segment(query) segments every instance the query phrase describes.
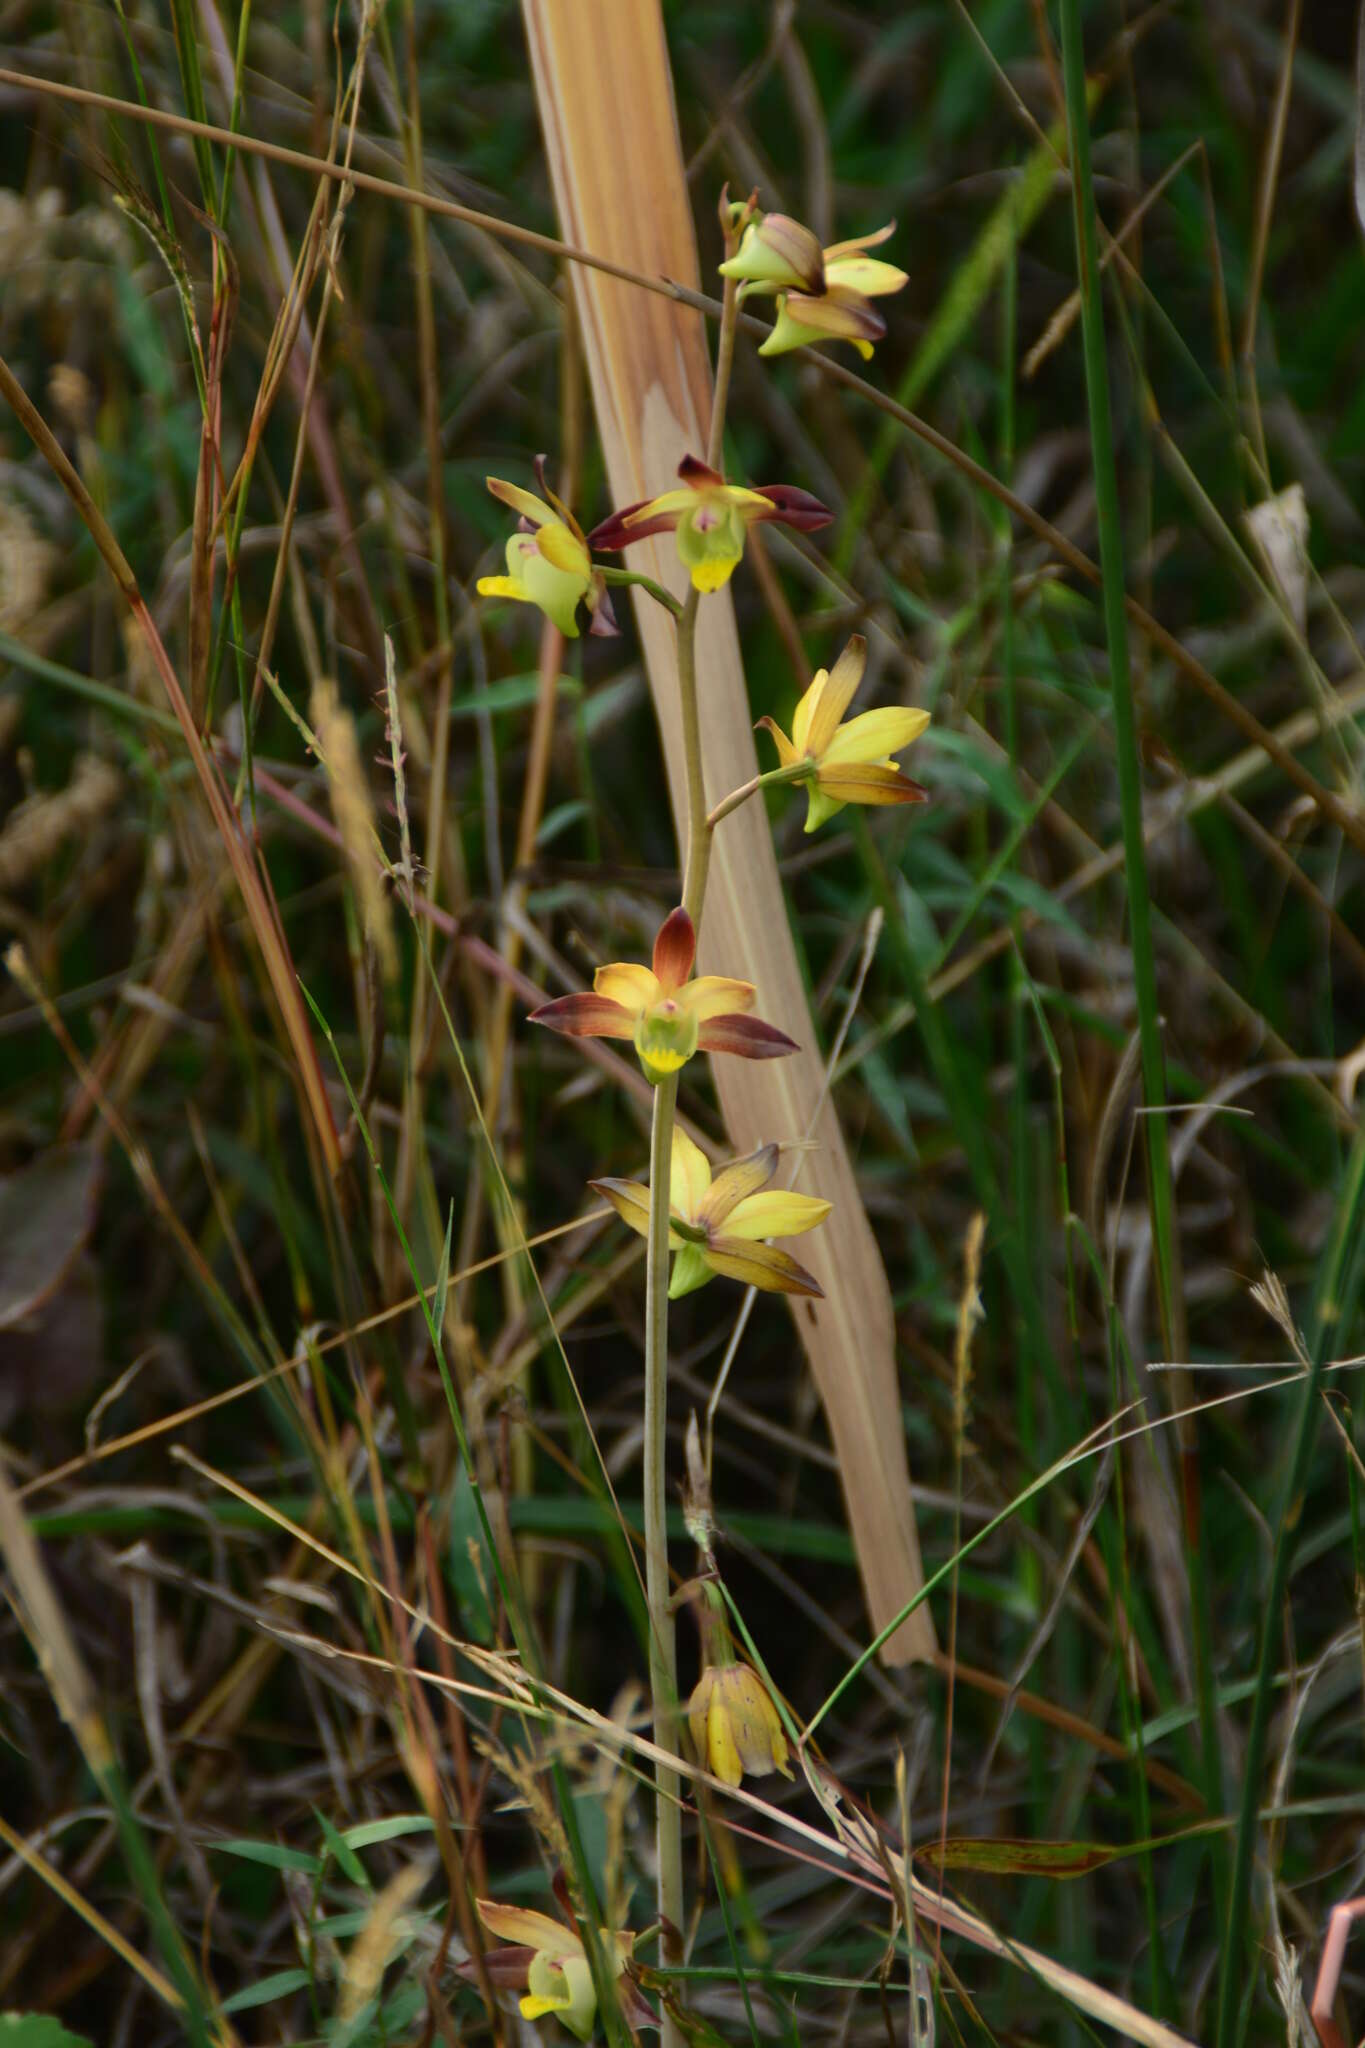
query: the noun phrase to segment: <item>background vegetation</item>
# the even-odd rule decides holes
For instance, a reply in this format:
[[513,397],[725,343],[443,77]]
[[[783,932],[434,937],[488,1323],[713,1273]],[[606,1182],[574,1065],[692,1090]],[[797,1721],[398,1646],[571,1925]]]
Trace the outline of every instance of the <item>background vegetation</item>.
[[[46,1582],[6,1510],[10,1603],[0,1614],[0,2007],[47,2013],[100,2043],[202,2038],[215,2000],[242,2040],[453,2040],[518,2029],[453,1972],[474,1936],[469,1891],[549,1905],[549,1871],[564,1859],[632,1926],[648,1922],[649,1799],[631,1769],[569,1713],[549,1726],[396,1676],[395,1662],[477,1681],[438,1633],[497,1650],[508,1640],[471,1480],[507,1537],[550,1683],[597,1713],[640,1721],[644,1664],[635,1576],[601,1471],[638,1522],[641,1264],[613,1225],[518,1249],[582,1215],[588,1174],[639,1171],[645,1112],[567,1045],[507,1026],[498,953],[552,994],[647,941],[678,888],[664,778],[635,639],[574,644],[558,684],[544,795],[535,798],[538,619],[470,602],[508,530],[482,479],[563,463],[586,525],[609,508],[561,271],[540,253],[358,193],[325,252],[310,242],[317,178],[45,94],[65,82],[322,154],[358,49],[356,9],[3,3],[0,90],[0,349],[125,553],[202,726],[252,810],[349,1163],[328,1173],[250,923],[164,691],[83,520],[8,408],[0,418],[0,923],[25,952],[0,990],[0,1432]],[[904,1416],[930,1573],[1125,1403],[1129,1441],[1060,1473],[943,1578],[932,1611],[957,1664],[861,1673],[820,1727],[825,1764],[891,1833],[917,1844],[1008,1837],[1067,1849],[955,1851],[948,1889],[1024,1940],[1198,2038],[1300,2041],[1326,1911],[1362,1882],[1360,1406],[1352,1374],[1322,1371],[1358,1349],[1358,1048],[1365,1033],[1361,786],[1365,308],[1350,10],[1251,0],[1125,8],[1085,8],[1097,214],[1123,241],[1103,286],[1126,587],[1166,636],[1130,626],[1137,750],[1114,734],[1102,594],[1030,523],[811,364],[736,358],[731,472],[800,482],[840,513],[829,535],[752,550],[735,582],[753,709],[786,720],[804,673],[863,629],[880,697],[933,708],[912,766],[934,801],[802,838],[800,803],[771,802],[792,922],[827,1046],[849,1020],[833,1083],[895,1291]],[[869,373],[1092,558],[1101,552],[1067,180],[1058,25],[1043,5],[779,4],[665,7],[705,269],[722,180],[840,235],[899,220],[891,253],[912,275]],[[906,1986],[928,1980],[949,2038],[1078,2040],[1087,2029],[1034,1974],[918,1924],[916,1966],[887,1906],[761,1815],[727,1804],[694,1839],[704,1908],[682,1997],[723,2038],[879,2039],[924,2020]],[[834,1463],[783,1305],[762,1301],[747,1327],[718,1416],[716,1486],[725,1579],[798,1726],[821,1706],[869,1639]],[[554,234],[519,11],[500,0],[391,4],[375,21],[356,110],[353,164]],[[386,851],[399,860],[401,810],[444,924],[392,912],[402,964],[388,987],[368,955],[321,773],[297,726],[322,675],[354,714]],[[200,387],[219,389],[227,474],[248,444],[291,266],[312,247],[317,356],[283,368],[242,506],[233,604],[207,603]],[[1146,961],[1160,1015],[1179,1259],[1156,1285],[1136,1051]],[[674,1457],[730,1341],[736,1297],[714,1286],[677,1319]],[[1120,819],[1123,775],[1139,776],[1153,905],[1150,947],[1135,946]],[[979,1320],[961,1347],[964,1241],[985,1212]],[[399,803],[384,695],[387,634],[407,761]],[[823,1820],[801,1778],[763,1785],[779,1807]],[[431,1345],[432,1312],[467,1438],[459,1446]],[[695,1067],[684,1107],[719,1134]]]

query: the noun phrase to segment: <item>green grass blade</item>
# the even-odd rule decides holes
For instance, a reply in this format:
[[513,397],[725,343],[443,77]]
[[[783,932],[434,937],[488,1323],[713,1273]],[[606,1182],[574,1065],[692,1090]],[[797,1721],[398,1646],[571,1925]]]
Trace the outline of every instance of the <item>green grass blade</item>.
[[[1112,432],[1094,192],[1090,158],[1089,117],[1079,0],[1061,0],[1062,48],[1071,164],[1083,348],[1099,536],[1104,624],[1108,652],[1144,1101],[1148,1188],[1162,1341],[1168,1359],[1187,1357],[1167,1128],[1165,1079],[1142,810],[1142,786],[1128,650],[1123,537]],[[1205,1792],[1212,1812],[1222,1810],[1222,1786],[1219,1738],[1214,1704],[1208,1596],[1199,1521],[1197,1469],[1193,1442],[1181,1441],[1186,1510],[1185,1548],[1190,1585],[1193,1647],[1200,1710]]]
[[1320,1386],[1328,1353],[1346,1342],[1360,1291],[1365,1220],[1365,1121],[1358,1125],[1317,1294],[1310,1347],[1310,1371],[1304,1376],[1292,1436],[1293,1448],[1280,1492],[1269,1586],[1264,1600],[1256,1683],[1246,1749],[1220,1973],[1216,2048],[1232,2048],[1243,2037],[1250,2005],[1249,1987],[1256,1981],[1263,1960],[1262,1947],[1248,1926],[1252,1872],[1259,1830],[1259,1792],[1265,1756],[1284,1603],[1297,1539],[1301,1530],[1309,1470],[1321,1417]]

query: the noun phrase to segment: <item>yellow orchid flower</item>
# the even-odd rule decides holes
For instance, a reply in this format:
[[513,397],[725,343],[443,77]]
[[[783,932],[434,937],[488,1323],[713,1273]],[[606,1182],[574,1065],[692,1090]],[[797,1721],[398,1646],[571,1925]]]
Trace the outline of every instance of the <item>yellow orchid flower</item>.
[[[815,1196],[768,1188],[778,1165],[779,1147],[771,1143],[713,1173],[706,1156],[681,1128],[675,1128],[671,1153],[669,1242],[676,1255],[668,1295],[675,1300],[699,1287],[719,1273],[765,1290],[820,1298],[824,1292],[812,1275],[788,1254],[762,1241],[768,1238],[796,1236],[817,1227],[830,1212],[831,1203]],[[606,1198],[629,1227],[648,1237],[650,1192],[646,1185],[608,1177],[589,1184]]]
[[854,635],[830,671],[820,669],[795,709],[790,738],[766,715],[757,722],[774,740],[783,769],[807,764],[809,772],[794,776],[808,791],[807,833],[812,832],[846,803],[881,805],[926,801],[927,791],[904,775],[891,756],[913,742],[929,723],[929,713],[919,708],[888,707],[863,713],[845,723],[841,722],[861,682],[866,660],[866,640]]
[[706,594],[725,585],[742,556],[749,525],[774,519],[804,533],[817,530],[831,523],[834,515],[812,495],[793,486],[775,485],[752,489],[728,483],[723,476],[689,454],[678,465],[679,488],[611,513],[588,537],[589,547],[614,552],[661,531],[674,531],[679,557],[688,569],[695,589]]
[[849,340],[866,359],[885,332],[885,322],[870,301],[900,291],[908,281],[907,273],[866,253],[894,233],[894,222],[867,236],[841,242],[816,252],[812,232],[785,216],[769,215],[747,227],[736,255],[720,265],[721,274],[740,279],[743,296],[777,293],[777,321],[758,352],[765,357],[829,339]]
[[698,1756],[714,1775],[731,1787],[739,1786],[743,1775],[760,1776],[776,1771],[790,1778],[787,1738],[778,1711],[763,1681],[748,1664],[734,1661],[719,1665],[707,1664],[691,1697],[688,1709],[689,1727]]
[[725,1052],[757,1060],[796,1052],[796,1043],[777,1028],[748,1014],[756,998],[753,984],[717,975],[690,979],[696,948],[695,930],[688,912],[680,906],[669,915],[655,938],[652,969],[635,963],[614,963],[596,969],[593,990],[555,999],[530,1013],[530,1020],[568,1036],[632,1038],[646,1076],[653,1085],[682,1067],[696,1051]]
[[721,275],[740,282],[745,297],[758,293],[791,290],[819,293],[825,286],[824,253],[814,232],[788,215],[767,212],[751,221],[745,229],[736,253],[718,266]]
[[[521,1991],[520,2010],[526,2020],[553,2014],[580,2040],[586,2041],[593,2031],[597,2010],[597,1997],[584,1945],[577,1931],[537,1911],[507,1906],[479,1898],[475,1903],[481,1920],[491,1933],[510,1946],[489,1951],[484,1960],[489,1979],[495,1986]],[[602,1948],[624,2010],[634,2026],[658,2026],[657,2016],[629,1977],[622,1976],[633,1949],[634,1936],[628,1931],[613,1932],[601,1930]],[[474,1976],[473,1962],[461,1966],[461,1974]]]
[[601,571],[595,570],[582,529],[570,511],[547,486],[543,455],[535,461],[543,499],[512,483],[491,476],[485,479],[489,492],[522,516],[519,529],[506,543],[507,575],[480,577],[476,587],[481,596],[503,597],[537,606],[569,638],[578,637],[577,608],[583,602],[591,613],[591,633],[613,635],[617,629]]

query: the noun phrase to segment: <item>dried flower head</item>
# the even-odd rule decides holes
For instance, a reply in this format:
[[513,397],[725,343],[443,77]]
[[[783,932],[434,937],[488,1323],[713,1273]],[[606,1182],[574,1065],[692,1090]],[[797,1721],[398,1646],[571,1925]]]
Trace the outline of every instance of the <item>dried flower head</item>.
[[743,1775],[762,1776],[776,1771],[790,1778],[787,1738],[778,1711],[762,1679],[748,1664],[736,1661],[705,1667],[690,1700],[688,1713],[691,1736],[699,1758],[716,1777],[729,1786],[739,1786]]
[[22,888],[52,860],[67,840],[91,841],[101,820],[117,805],[124,789],[123,779],[115,765],[90,752],[77,754],[66,788],[53,794],[35,794],[13,808],[0,830],[0,891],[9,894]]
[[335,681],[322,676],[314,684],[310,701],[310,713],[325,767],[333,812],[341,837],[366,934],[374,945],[386,979],[392,980],[399,967],[389,899],[381,884],[377,855],[378,836],[375,815],[351,715],[340,703]]
[[43,604],[50,576],[57,561],[57,551],[41,537],[23,506],[13,499],[0,497],[0,630],[19,637]]

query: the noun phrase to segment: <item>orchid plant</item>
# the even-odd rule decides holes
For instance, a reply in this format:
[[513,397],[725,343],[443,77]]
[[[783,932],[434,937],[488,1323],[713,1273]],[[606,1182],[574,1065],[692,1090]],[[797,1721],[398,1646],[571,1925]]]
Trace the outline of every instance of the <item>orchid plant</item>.
[[[612,962],[597,968],[591,989],[559,997],[532,1011],[530,1020],[564,1036],[630,1040],[654,1093],[648,1182],[598,1177],[590,1185],[646,1243],[644,1495],[651,1689],[657,1789],[658,1915],[664,1960],[678,1963],[684,1914],[678,1770],[682,1731],[666,1526],[665,1430],[669,1302],[721,1276],[764,1291],[819,1298],[819,1279],[777,1243],[818,1228],[830,1203],[777,1182],[783,1152],[778,1137],[718,1169],[674,1119],[680,1072],[700,1051],[767,1060],[799,1049],[783,1029],[754,1015],[757,989],[734,974],[694,974],[712,838],[727,817],[762,788],[798,783],[807,793],[806,831],[814,831],[845,804],[888,805],[923,801],[926,792],[904,775],[895,757],[925,730],[928,713],[898,704],[845,717],[863,680],[867,644],[855,635],[828,670],[820,669],[796,705],[789,734],[768,717],[758,720],[776,745],[779,763],[708,805],[701,760],[695,638],[700,604],[725,587],[743,558],[750,527],[768,521],[811,535],[834,516],[807,491],[785,483],[751,487],[727,480],[722,467],[725,409],[742,303],[774,298],[777,316],[761,355],[837,338],[868,355],[886,327],[872,301],[902,289],[905,273],[869,254],[893,229],[824,248],[802,223],[721,197],[724,297],[706,458],[685,456],[672,489],[614,511],[588,534],[538,473],[540,495],[492,477],[487,488],[520,517],[506,548],[506,573],[480,579],[479,593],[534,605],[570,638],[585,611],[593,633],[615,631],[607,585],[639,584],[674,616],[689,824],[682,900],[659,928],[650,963]],[[717,1593],[708,1536],[698,1535],[705,1592],[702,1621],[706,1660],[687,1715],[699,1761],[726,1785],[745,1773],[788,1768],[783,1721],[759,1672],[736,1658]],[[585,2039],[607,1985],[593,1985],[581,1937],[540,1916],[479,1902],[481,1918],[515,1947],[494,1953],[491,1980],[521,1989],[523,2017],[553,2012]],[[616,553],[670,531],[690,582],[682,603],[638,572],[596,564],[593,553]],[[618,1997],[625,1963],[631,1937],[602,1936]],[[667,2004],[660,2023],[667,2048],[682,2040]],[[709,1493],[709,1455],[704,1476],[689,1483]]]

